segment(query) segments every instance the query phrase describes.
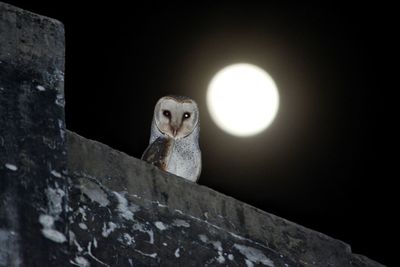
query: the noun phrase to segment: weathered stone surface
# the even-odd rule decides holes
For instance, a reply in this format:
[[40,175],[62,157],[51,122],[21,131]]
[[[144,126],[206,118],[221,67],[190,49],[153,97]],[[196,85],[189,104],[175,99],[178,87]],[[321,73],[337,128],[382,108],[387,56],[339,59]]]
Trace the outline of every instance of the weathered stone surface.
[[71,221],[71,228],[76,239],[74,257],[83,257],[90,262],[101,261],[110,266],[156,266],[195,266],[204,265],[243,266],[263,265],[268,266],[381,266],[367,258],[352,254],[350,246],[342,242],[260,210],[207,188],[162,171],[144,162],[112,149],[100,143],[88,140],[68,131],[69,171],[73,185],[70,202],[74,211]]
[[0,266],[51,266],[66,259],[67,246],[66,237],[66,215],[64,207],[66,190],[63,177],[66,166],[66,157],[63,97],[64,43],[64,30],[62,24],[54,20],[33,14],[0,2]]

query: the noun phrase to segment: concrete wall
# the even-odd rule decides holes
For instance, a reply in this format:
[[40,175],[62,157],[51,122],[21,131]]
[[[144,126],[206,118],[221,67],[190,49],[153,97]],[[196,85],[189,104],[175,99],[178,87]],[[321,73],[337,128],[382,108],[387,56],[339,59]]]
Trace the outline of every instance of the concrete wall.
[[171,266],[175,265],[188,266],[218,265],[227,266],[372,266],[380,265],[362,257],[352,254],[349,245],[258,209],[208,188],[188,181],[160,170],[153,166],[95,141],[88,140],[74,133],[68,132],[68,168],[72,183],[70,194],[70,201],[73,212],[71,219],[71,228],[77,241],[72,242],[72,251],[90,261],[94,259],[88,254],[89,250],[101,261],[110,266],[154,266]]
[[350,246],[340,241],[255,208],[203,186],[187,181],[97,142],[82,137],[65,129],[64,120],[63,70],[64,64],[64,29],[59,22],[4,4],[0,3],[0,266],[232,266],[382,266],[366,257],[352,254]]
[[66,155],[63,92],[64,50],[64,29],[60,22],[33,14],[0,2],[0,266],[53,266],[61,260],[66,261],[68,252],[65,205],[66,201]]

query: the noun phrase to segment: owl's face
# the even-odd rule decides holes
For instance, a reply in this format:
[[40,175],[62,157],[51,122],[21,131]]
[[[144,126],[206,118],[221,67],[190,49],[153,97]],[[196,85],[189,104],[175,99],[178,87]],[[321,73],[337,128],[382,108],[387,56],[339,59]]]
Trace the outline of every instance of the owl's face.
[[156,125],[159,130],[164,134],[174,139],[178,139],[183,138],[189,135],[196,127],[198,123],[199,119],[199,114],[198,110],[197,105],[194,101],[188,98],[176,98],[172,96],[168,96],[166,97],[162,97],[156,104],[154,116]]

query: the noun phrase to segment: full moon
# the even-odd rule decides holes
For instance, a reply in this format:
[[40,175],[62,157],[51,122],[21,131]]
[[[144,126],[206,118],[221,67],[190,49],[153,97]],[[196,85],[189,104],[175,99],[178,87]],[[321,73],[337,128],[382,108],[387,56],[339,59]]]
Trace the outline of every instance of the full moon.
[[214,76],[209,85],[207,93],[207,105],[212,118],[219,127],[230,134],[241,137],[251,136],[259,133],[266,129],[273,121],[277,113],[279,105],[279,96],[276,84],[268,73],[255,65],[241,63],[228,66],[221,70]]

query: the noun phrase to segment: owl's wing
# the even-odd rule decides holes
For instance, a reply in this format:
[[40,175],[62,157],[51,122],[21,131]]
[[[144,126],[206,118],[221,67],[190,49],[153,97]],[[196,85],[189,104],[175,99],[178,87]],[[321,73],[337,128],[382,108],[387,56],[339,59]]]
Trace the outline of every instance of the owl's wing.
[[141,159],[150,163],[154,165],[163,170],[166,170],[167,166],[171,153],[172,149],[173,141],[172,139],[164,137],[158,137],[154,142],[150,144],[143,154]]

